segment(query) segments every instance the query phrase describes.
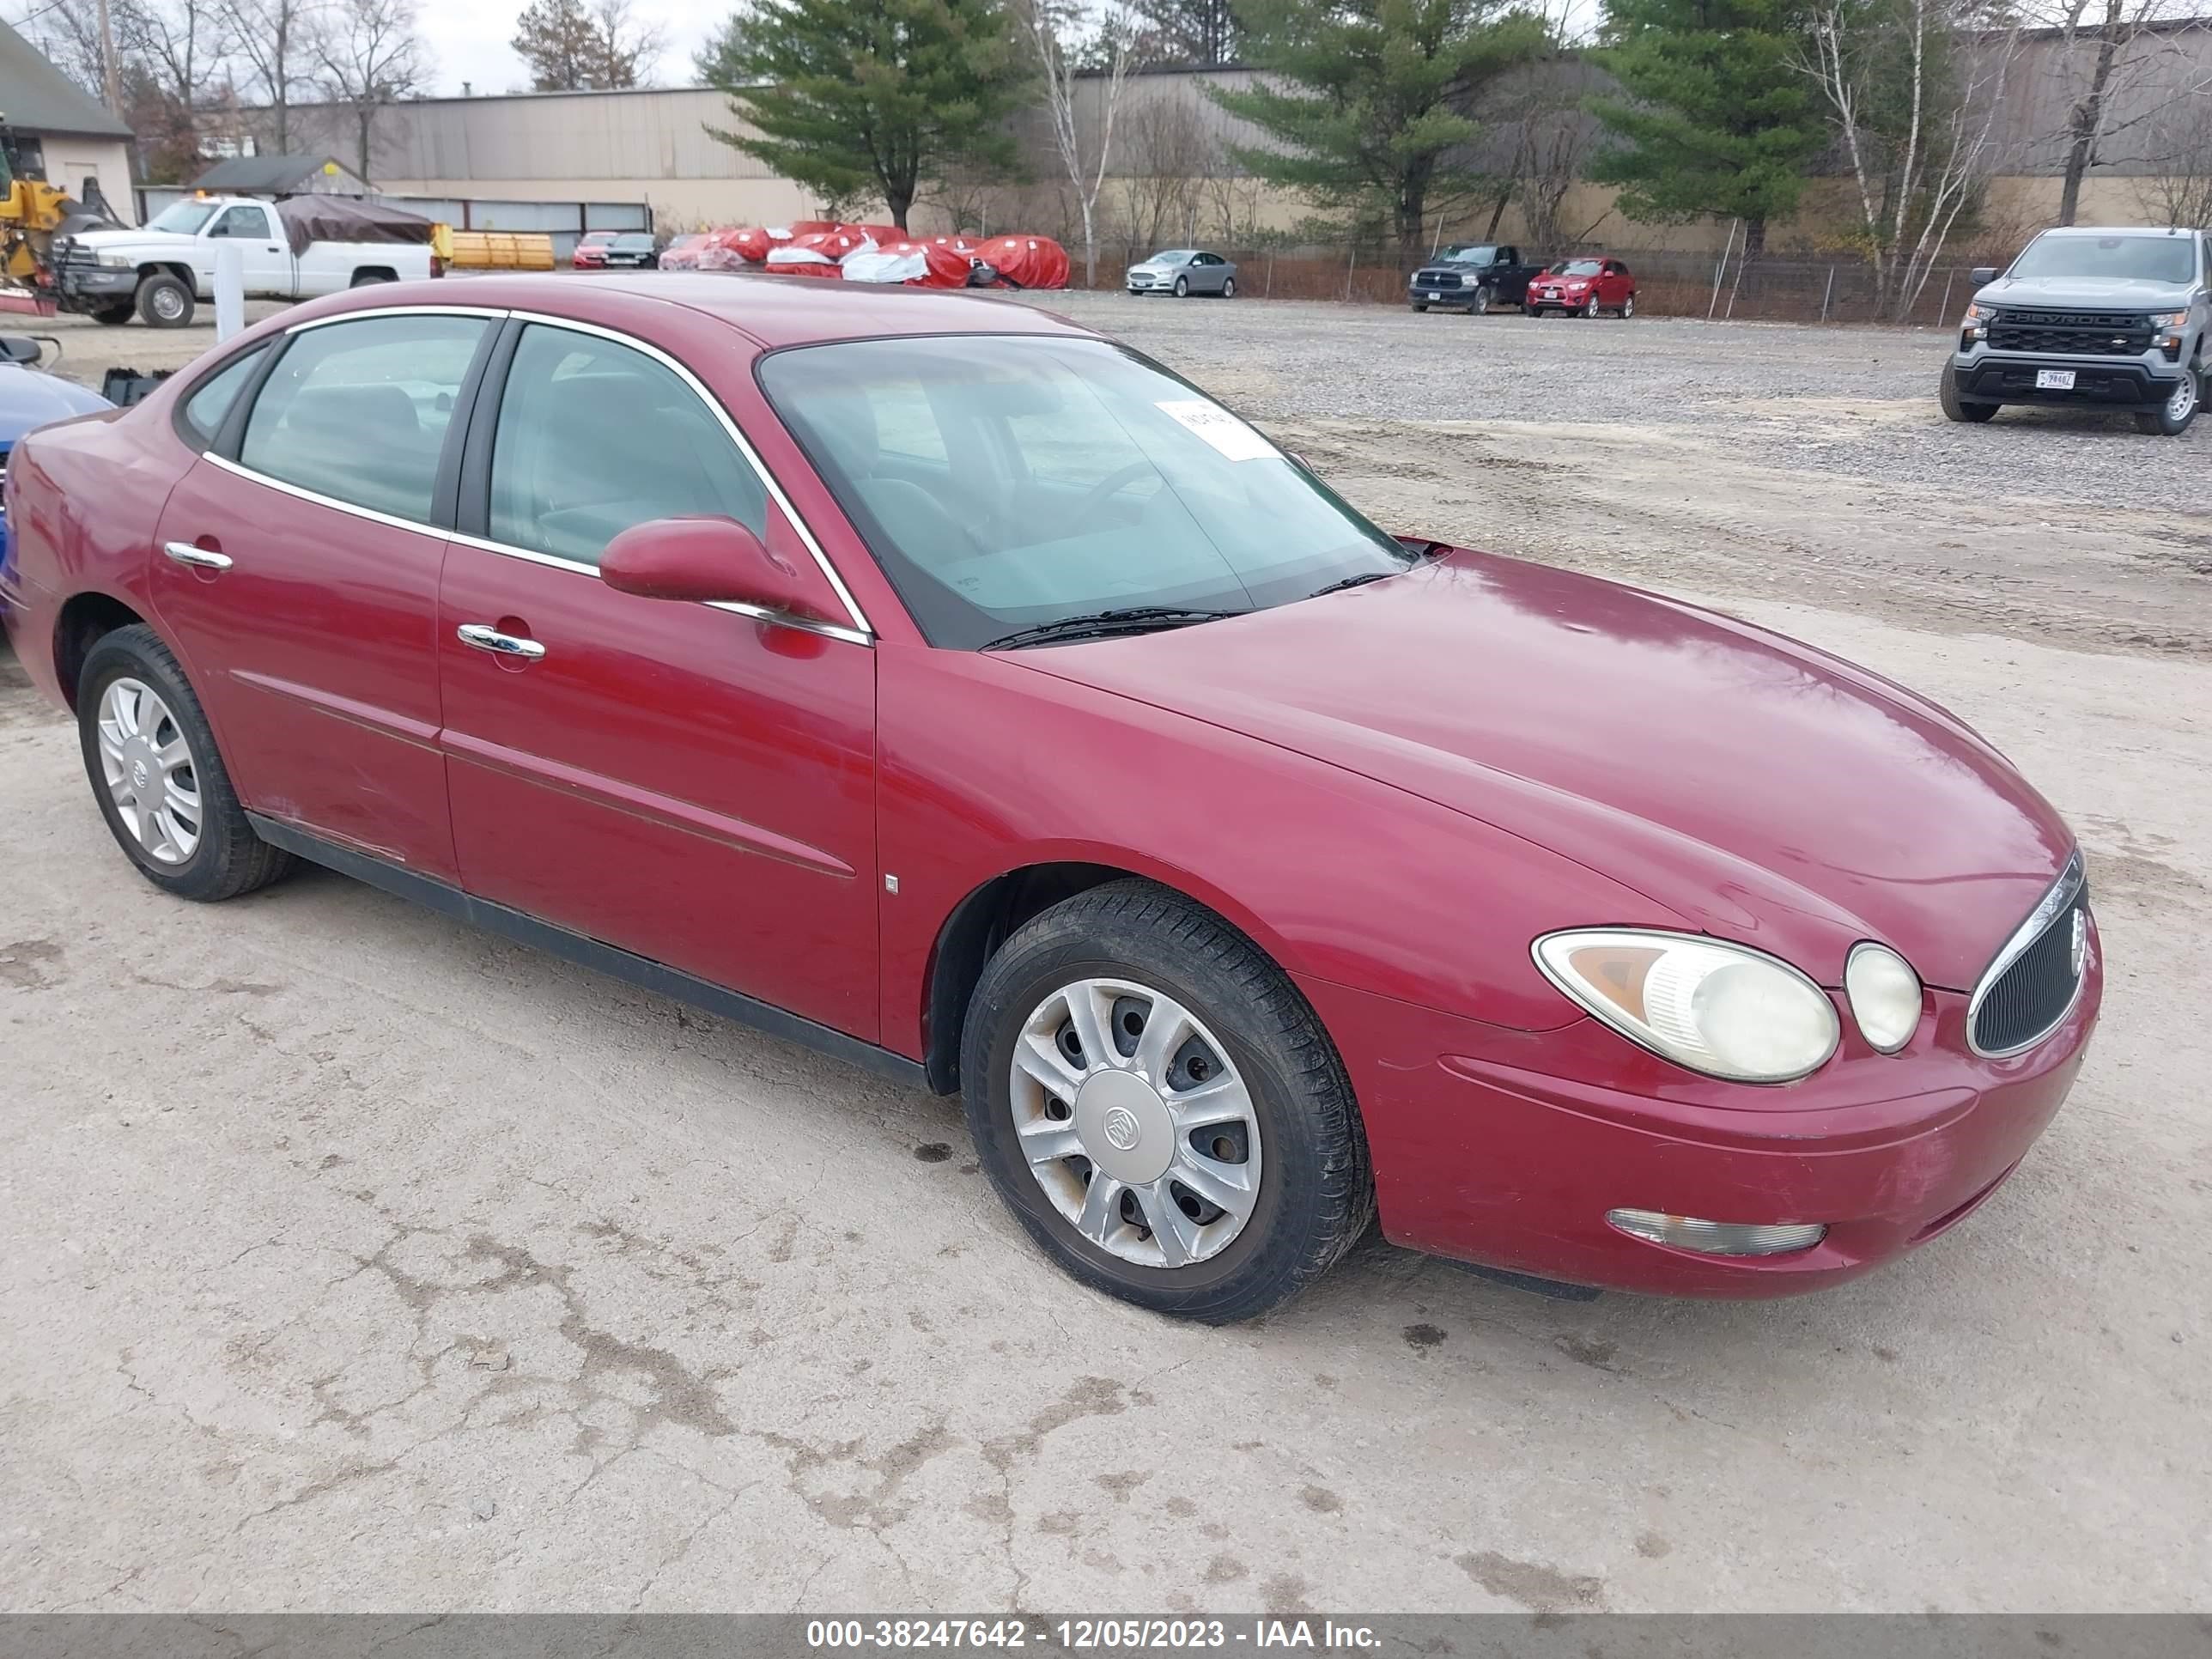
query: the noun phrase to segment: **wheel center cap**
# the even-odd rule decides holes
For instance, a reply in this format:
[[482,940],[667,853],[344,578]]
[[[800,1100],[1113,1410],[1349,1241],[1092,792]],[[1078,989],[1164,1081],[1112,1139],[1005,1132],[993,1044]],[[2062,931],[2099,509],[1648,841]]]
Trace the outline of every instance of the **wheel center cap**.
[[148,786],[150,775],[147,762],[141,757],[132,765],[131,775],[134,788],[142,791]]
[[1115,1178],[1133,1185],[1146,1185],[1164,1174],[1172,1158],[1174,1130],[1171,1117],[1159,1094],[1140,1077],[1127,1071],[1108,1070],[1095,1074],[1082,1085],[1073,1103],[1075,1130],[1092,1163]]

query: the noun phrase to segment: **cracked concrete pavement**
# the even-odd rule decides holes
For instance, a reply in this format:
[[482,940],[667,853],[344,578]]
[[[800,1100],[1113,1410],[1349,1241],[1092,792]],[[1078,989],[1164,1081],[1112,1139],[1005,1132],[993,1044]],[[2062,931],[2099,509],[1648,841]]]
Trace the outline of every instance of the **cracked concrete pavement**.
[[[2071,1102],[2014,1180],[1969,1223],[1889,1271],[1816,1298],[1777,1304],[1548,1300],[1370,1242],[1299,1304],[1257,1326],[1213,1331],[1164,1322],[1083,1291],[1036,1256],[976,1174],[954,1108],[313,872],[246,901],[206,908],[165,900],[107,846],[68,726],[0,653],[0,1607],[18,1610],[539,1609],[2181,1609],[2212,1601],[2206,1247],[2212,1192],[2204,986],[2212,976],[2212,657],[2170,643],[2207,630],[2202,581],[2157,589],[2156,647],[1998,621],[1973,632],[1954,595],[1915,622],[1909,583],[1867,597],[1796,543],[1737,586],[1713,562],[1676,584],[1915,683],[1978,723],[2067,811],[2086,842],[2113,973],[2105,1023]],[[1510,501],[1565,501],[1611,531],[1584,558],[1665,586],[1670,525],[1610,509],[1586,480],[1535,483],[1511,470]],[[1424,487],[1381,464],[1427,442],[1365,421],[1332,477],[1380,509]],[[1716,448],[1695,464],[1723,491],[1756,468]],[[1852,510],[1814,466],[1824,512]]]

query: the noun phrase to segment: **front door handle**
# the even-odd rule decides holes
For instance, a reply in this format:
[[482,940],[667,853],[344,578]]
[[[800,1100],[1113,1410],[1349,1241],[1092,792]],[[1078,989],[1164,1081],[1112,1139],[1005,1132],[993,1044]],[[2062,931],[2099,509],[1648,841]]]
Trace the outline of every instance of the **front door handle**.
[[503,633],[493,627],[483,624],[461,624],[455,629],[458,639],[465,644],[495,655],[534,662],[546,655],[545,647],[536,641]]
[[164,544],[163,551],[169,559],[182,565],[216,571],[228,570],[233,567],[233,560],[226,555],[187,543],[172,541]]

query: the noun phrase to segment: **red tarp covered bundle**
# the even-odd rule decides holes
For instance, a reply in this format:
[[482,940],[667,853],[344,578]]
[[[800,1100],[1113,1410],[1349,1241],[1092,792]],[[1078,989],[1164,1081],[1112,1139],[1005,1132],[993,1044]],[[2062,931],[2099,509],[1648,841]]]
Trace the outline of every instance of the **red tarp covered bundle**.
[[733,230],[718,231],[710,240],[710,246],[734,253],[747,263],[757,264],[764,262],[769,251],[790,240],[787,232],[781,234],[761,228],[745,228]]
[[1029,234],[1013,234],[990,239],[975,250],[977,257],[997,270],[1011,285],[1024,289],[1063,289],[1067,285],[1070,266],[1066,251],[1051,239]]

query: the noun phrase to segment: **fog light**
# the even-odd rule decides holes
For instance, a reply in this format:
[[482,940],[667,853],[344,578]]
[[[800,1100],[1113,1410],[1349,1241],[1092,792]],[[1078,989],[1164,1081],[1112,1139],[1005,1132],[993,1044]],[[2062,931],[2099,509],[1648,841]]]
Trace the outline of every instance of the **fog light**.
[[1663,1245],[1715,1255],[1771,1256],[1808,1249],[1824,1238],[1826,1229],[1824,1224],[1729,1224],[1638,1209],[1620,1208],[1608,1211],[1606,1219],[1612,1226],[1632,1236]]

